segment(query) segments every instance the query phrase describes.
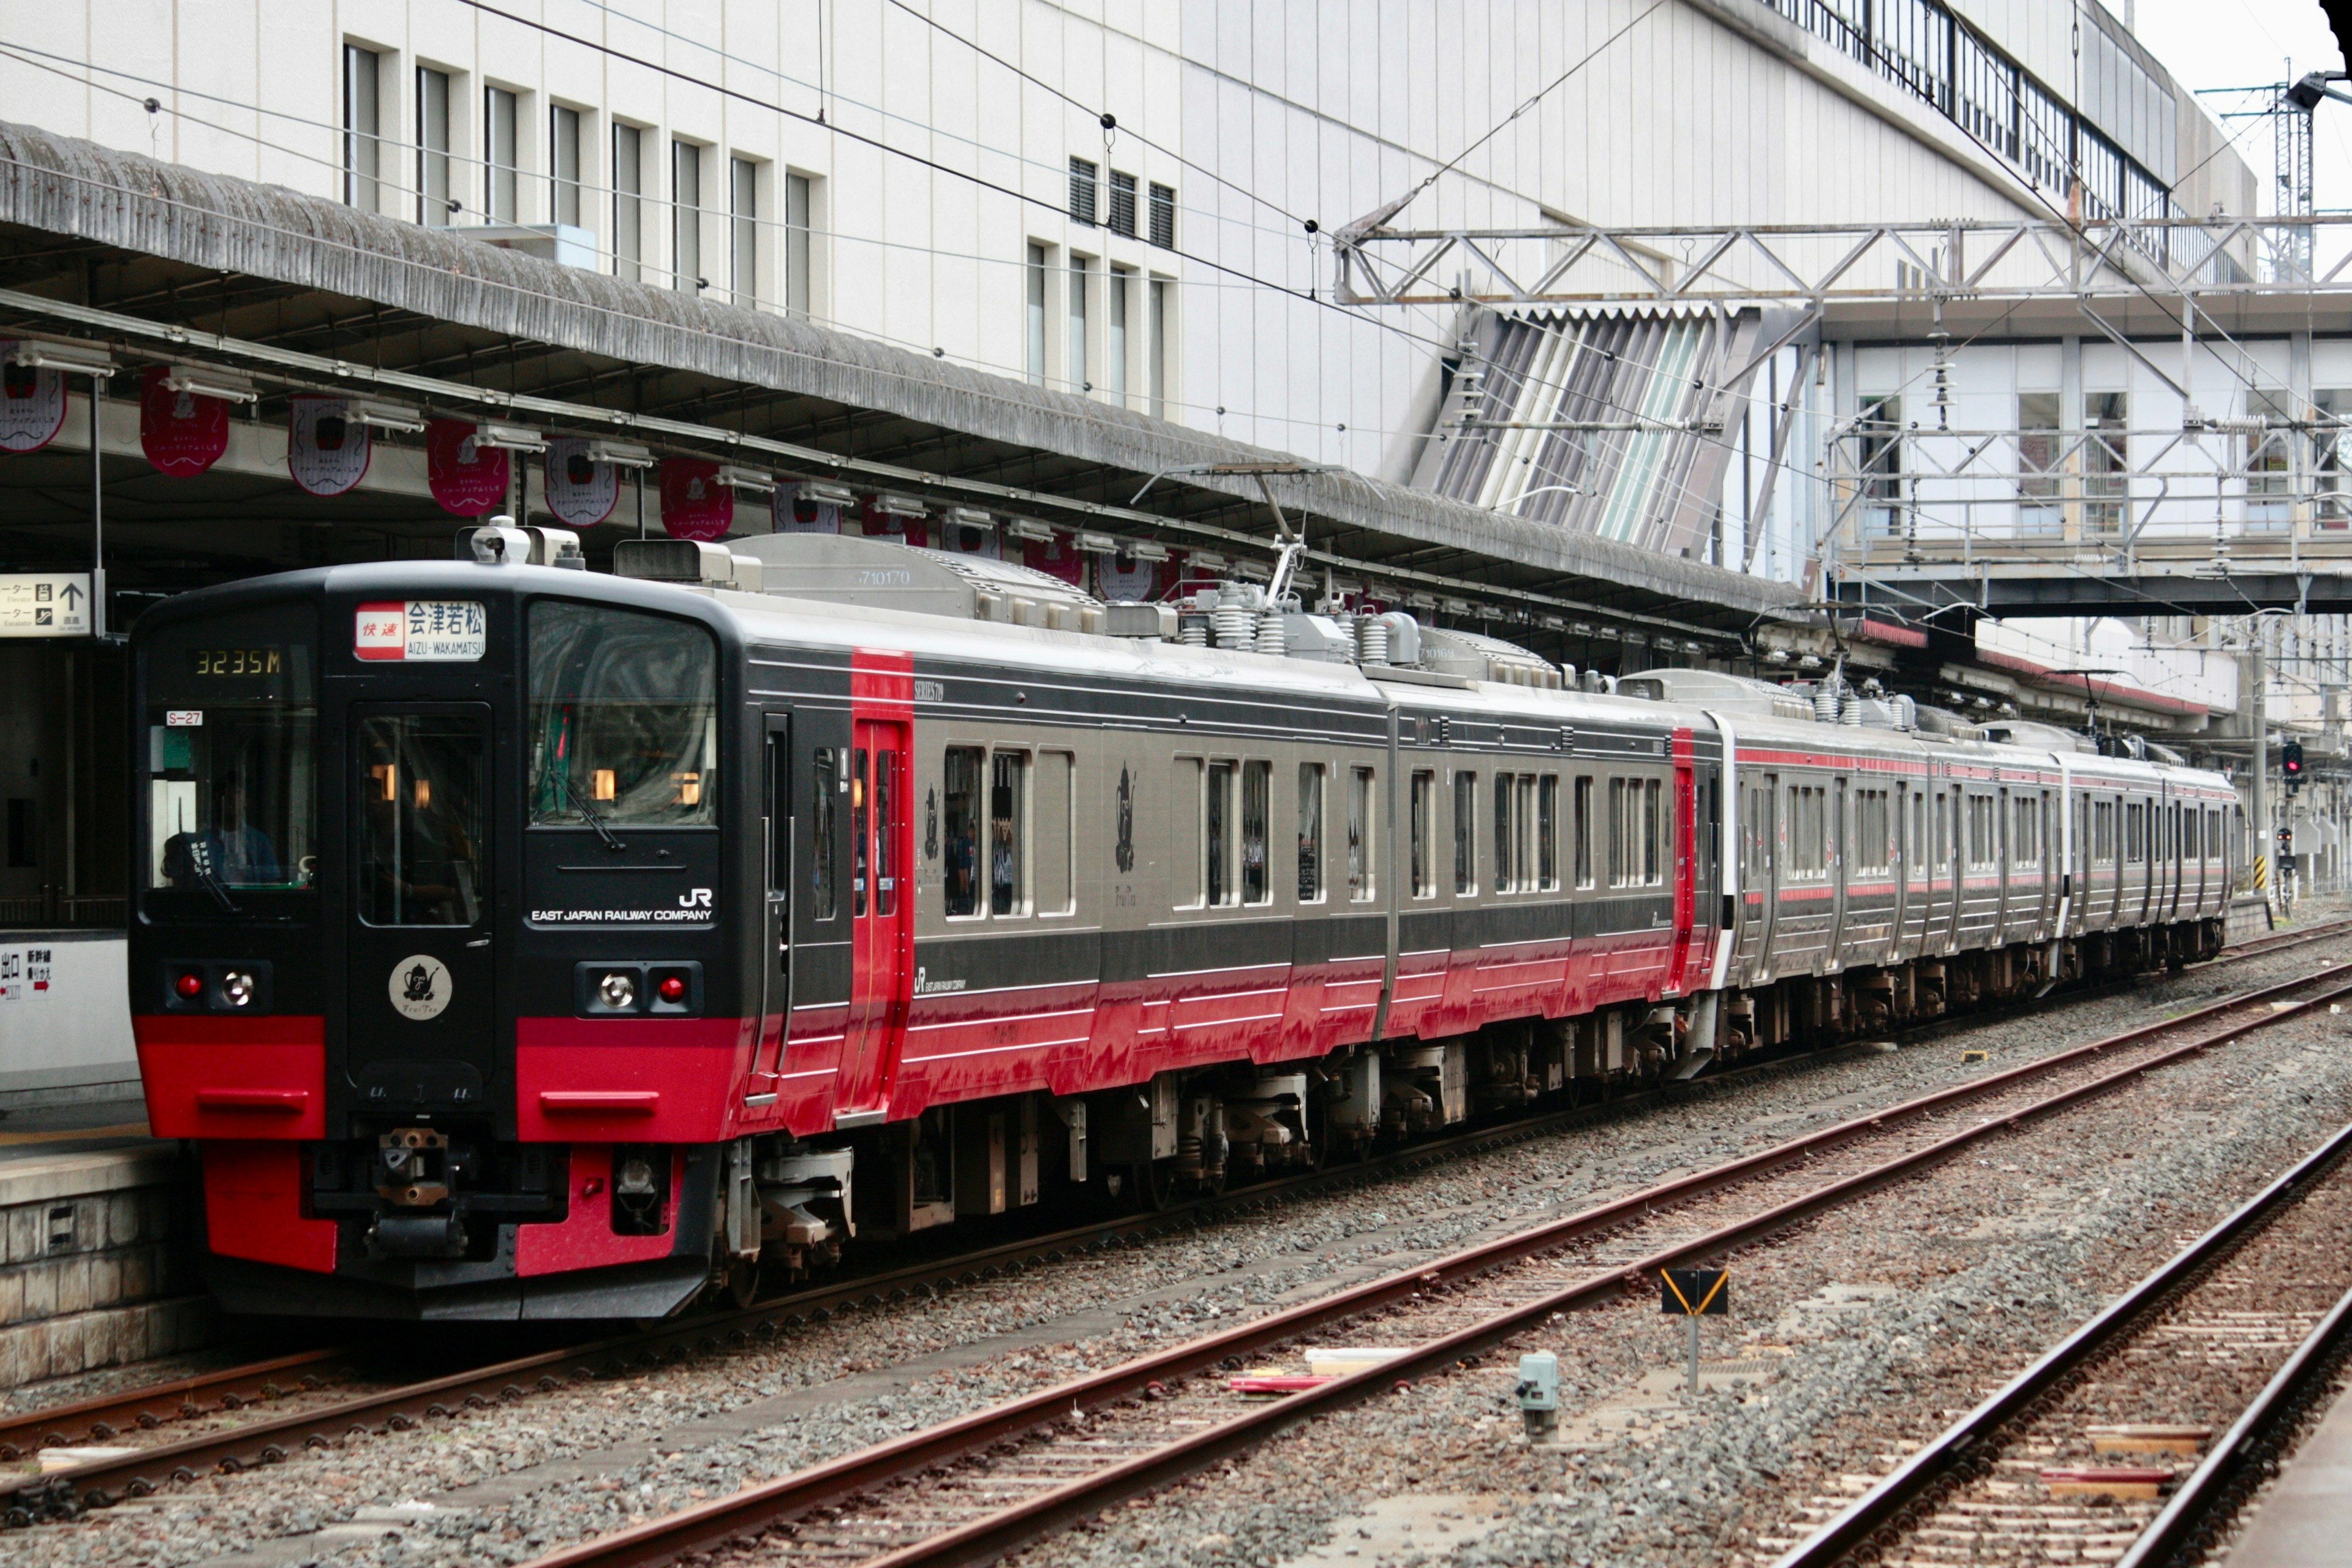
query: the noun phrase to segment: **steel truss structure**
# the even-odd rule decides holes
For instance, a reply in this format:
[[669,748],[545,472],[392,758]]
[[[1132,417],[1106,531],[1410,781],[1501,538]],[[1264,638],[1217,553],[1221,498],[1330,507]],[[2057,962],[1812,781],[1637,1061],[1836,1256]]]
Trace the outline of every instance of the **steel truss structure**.
[[2053,300],[2078,302],[2137,298],[2326,295],[2352,300],[2352,215],[2324,215],[2278,218],[2152,218],[2134,221],[1962,220],[1883,224],[1664,226],[1543,226],[1516,228],[1397,228],[1352,226],[1333,235],[1333,299],[1356,307],[1464,303],[1664,307],[1703,304],[1799,304]]

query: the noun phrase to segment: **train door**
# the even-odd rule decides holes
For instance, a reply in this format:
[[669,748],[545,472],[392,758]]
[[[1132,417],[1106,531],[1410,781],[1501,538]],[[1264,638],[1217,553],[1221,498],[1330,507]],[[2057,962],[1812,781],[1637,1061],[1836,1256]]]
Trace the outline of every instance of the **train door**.
[[348,1069],[363,1100],[478,1101],[493,1072],[498,957],[493,947],[494,863],[489,842],[490,712],[479,703],[355,704],[352,716],[353,910],[348,938]]
[[877,1114],[886,1110],[906,1026],[913,924],[912,888],[905,864],[908,823],[908,726],[903,721],[858,718],[855,722],[850,761],[852,971],[851,1001],[836,1096],[836,1119]]
[[772,1099],[772,1080],[779,1072],[791,1015],[790,892],[793,883],[794,847],[790,716],[786,714],[765,715],[762,818],[766,865],[763,928],[760,945],[761,1035],[755,1053],[749,1095]]
[[1774,972],[1774,935],[1780,898],[1780,868],[1783,858],[1780,838],[1780,779],[1777,773],[1765,773],[1748,815],[1756,847],[1753,884],[1759,891],[1758,971],[1768,974]]

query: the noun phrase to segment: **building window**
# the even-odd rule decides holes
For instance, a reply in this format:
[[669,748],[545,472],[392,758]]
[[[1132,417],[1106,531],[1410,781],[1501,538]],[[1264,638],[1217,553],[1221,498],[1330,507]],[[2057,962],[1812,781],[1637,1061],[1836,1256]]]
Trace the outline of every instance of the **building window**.
[[1889,537],[1902,531],[1902,401],[1899,395],[1864,395],[1858,424],[1860,435],[1858,463],[1870,532]]
[[1113,171],[1109,176],[1108,211],[1107,226],[1116,233],[1132,237],[1137,234],[1137,182],[1132,174]]
[[1112,402],[1124,405],[1128,391],[1129,319],[1131,285],[1135,276],[1132,269],[1114,267],[1108,272],[1107,335],[1104,371],[1107,387]]
[[786,212],[785,306],[793,315],[805,320],[812,311],[812,180],[807,176],[788,174],[785,178]]
[[701,147],[680,140],[673,140],[673,182],[674,222],[672,282],[675,289],[697,292],[708,284],[702,274],[701,242]]
[[1073,255],[1069,269],[1068,384],[1074,389],[1091,393],[1092,387],[1087,373],[1088,258]]
[[430,68],[419,68],[416,77],[419,223],[430,226],[446,225],[456,208],[451,191],[451,82],[448,73]]
[[517,94],[506,89],[487,86],[484,96],[484,142],[485,182],[483,211],[488,221],[504,225],[518,222],[518,153]]
[[1050,262],[1046,247],[1033,242],[1027,247],[1028,259],[1026,277],[1026,358],[1027,378],[1032,384],[1044,386],[1046,377],[1047,335],[1047,270]]
[[344,201],[367,212],[378,209],[381,167],[379,102],[380,80],[380,56],[374,51],[348,44],[344,49]]
[[1074,157],[1069,160],[1069,215],[1074,221],[1090,226],[1096,224],[1097,205],[1097,165],[1092,162]]
[[1169,380],[1167,363],[1169,284],[1165,279],[1150,280],[1149,297],[1150,412],[1154,418],[1167,417],[1167,395]]
[[613,173],[614,204],[613,247],[614,276],[632,280],[641,279],[643,258],[643,136],[638,127],[615,125],[613,132]]
[[2060,395],[2055,393],[2024,393],[2018,395],[2019,459],[2021,533],[2040,535],[2063,533],[2059,473],[2063,470]]
[[756,303],[759,230],[757,203],[758,165],[751,160],[738,157],[730,158],[730,274],[735,303],[749,306]]
[[557,105],[551,111],[549,157],[551,178],[551,219],[555,224],[578,226],[583,223],[581,174],[581,111]]
[[2121,392],[2085,393],[2084,418],[2084,531],[2097,533],[2120,532],[2127,500],[2128,394]]
[[1150,187],[1150,243],[1156,247],[1172,249],[1175,246],[1175,193],[1172,187],[1153,182]]

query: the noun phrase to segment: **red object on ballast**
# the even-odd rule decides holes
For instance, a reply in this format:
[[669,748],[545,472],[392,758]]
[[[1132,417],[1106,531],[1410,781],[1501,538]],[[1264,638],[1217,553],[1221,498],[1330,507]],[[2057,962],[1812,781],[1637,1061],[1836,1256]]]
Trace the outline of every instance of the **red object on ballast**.
[[200,974],[194,973],[184,973],[179,975],[175,983],[175,990],[180,996],[192,999],[200,995],[204,988],[204,981]]
[[672,975],[663,979],[658,984],[658,994],[664,1002],[675,1004],[684,1000],[687,991],[687,984],[682,977]]
[[1335,1380],[1328,1375],[1242,1375],[1229,1378],[1229,1391],[1244,1394],[1280,1394],[1304,1391],[1321,1386]]

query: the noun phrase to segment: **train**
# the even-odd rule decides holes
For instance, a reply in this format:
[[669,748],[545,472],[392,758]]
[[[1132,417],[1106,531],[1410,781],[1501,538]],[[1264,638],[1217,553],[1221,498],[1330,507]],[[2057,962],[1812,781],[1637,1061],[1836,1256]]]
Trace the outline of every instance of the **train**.
[[498,522],[462,534],[455,560],[328,566],[191,591],[157,604],[133,628],[131,1008],[152,1131],[198,1150],[208,1286],[232,1312],[408,1320],[644,1320],[774,1290],[877,1240],[1024,1210],[1160,1205],[1526,1107],[1695,1074],[1787,1044],[1847,1040],[2072,981],[2209,959],[2222,944],[2239,803],[2229,780],[2170,755],[2022,723],[1990,730],[1824,672],[1780,682],[1694,668],[1581,676],[1507,641],[1326,596],[1307,608],[1287,547],[1269,580],[1199,582],[1156,603],[1108,603],[1013,562],[838,534],[620,542],[610,571],[587,571],[574,535]]

